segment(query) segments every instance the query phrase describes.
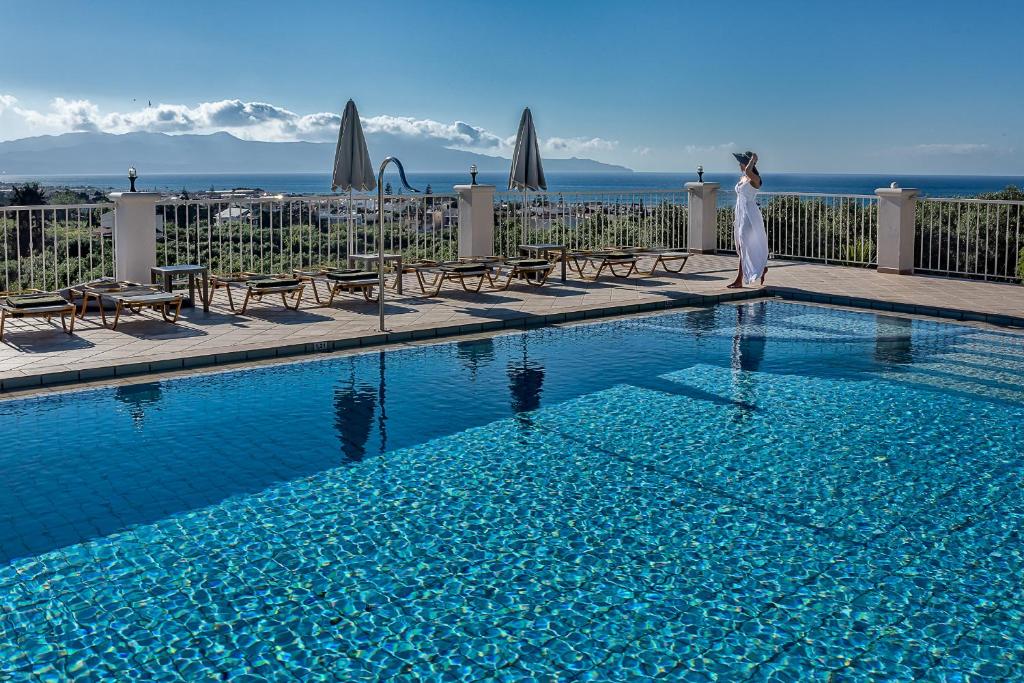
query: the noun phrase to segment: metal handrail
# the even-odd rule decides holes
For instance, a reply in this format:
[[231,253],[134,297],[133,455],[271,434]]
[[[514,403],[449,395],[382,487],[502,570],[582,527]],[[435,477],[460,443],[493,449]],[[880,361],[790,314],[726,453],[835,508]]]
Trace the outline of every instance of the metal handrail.
[[106,202],[104,203],[61,204],[22,205],[8,205],[0,206],[0,211],[29,210],[33,211],[44,210],[86,209],[93,209],[114,208],[114,202]]
[[918,200],[923,202],[946,203],[992,204],[993,205],[1019,206],[1024,207],[1024,201],[1020,200],[1003,200],[972,198],[944,197],[919,197]]
[[[280,196],[204,198],[187,199],[173,198],[161,199],[156,202],[158,206],[169,205],[225,204],[232,203],[244,204],[251,203],[301,202],[329,202],[346,203],[350,200],[347,194],[318,196],[312,195],[292,196],[288,195]],[[414,197],[407,195],[385,195],[386,199],[396,201],[407,200],[420,201],[426,198],[458,199],[458,195],[454,193],[440,193],[424,194],[420,193]],[[350,198],[354,201],[376,201],[378,197],[374,194],[355,194]]]
[[[669,189],[639,188],[615,188],[611,189],[599,189],[577,190],[572,189],[560,190],[534,191],[529,192],[529,197],[566,195],[577,196],[594,196],[656,194],[666,194],[685,195],[689,192],[684,188]],[[499,197],[503,196],[521,198],[523,193],[516,191],[497,191],[494,196]]]

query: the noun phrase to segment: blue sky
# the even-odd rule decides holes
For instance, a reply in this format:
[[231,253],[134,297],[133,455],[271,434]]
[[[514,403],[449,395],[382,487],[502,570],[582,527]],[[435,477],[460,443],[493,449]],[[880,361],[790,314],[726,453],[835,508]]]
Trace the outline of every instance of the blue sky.
[[751,148],[761,153],[763,169],[782,171],[986,173],[1024,174],[1024,91],[1019,47],[1024,3],[977,0],[973,2],[654,2],[387,2],[136,2],[4,2],[0,46],[0,140],[72,130],[196,132],[223,130],[254,139],[329,139],[337,134],[333,117],[352,96],[370,128],[435,138],[443,144],[492,153],[505,152],[523,106],[530,105],[548,156],[586,156],[645,170],[685,171],[702,162],[710,171],[730,168],[729,150]]

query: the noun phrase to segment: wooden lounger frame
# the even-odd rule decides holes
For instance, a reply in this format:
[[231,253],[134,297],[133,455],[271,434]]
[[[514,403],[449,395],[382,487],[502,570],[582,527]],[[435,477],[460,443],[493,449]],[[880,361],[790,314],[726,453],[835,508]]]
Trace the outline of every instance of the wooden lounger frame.
[[[520,280],[531,286],[540,287],[544,285],[550,275],[555,269],[557,262],[549,262],[545,265],[522,266],[515,263],[501,263],[494,266],[495,276],[489,278],[492,286],[499,291],[504,291],[508,289],[514,280]],[[495,286],[495,280],[500,281],[504,269],[508,270],[507,278],[502,286]]]
[[[100,313],[102,324],[108,327],[104,298],[114,302],[115,308],[113,323],[108,326],[115,331],[122,313],[126,310],[132,313],[138,313],[145,308],[159,310],[164,321],[174,324],[178,321],[184,297],[182,295],[161,291],[158,287],[131,283],[123,283],[120,289],[94,289],[86,288],[81,290],[83,299],[79,317],[84,319],[91,299],[96,300]],[[169,307],[173,307],[173,316],[169,314]]]
[[[220,288],[225,288],[231,311],[240,314],[245,314],[250,301],[262,301],[262,297],[271,294],[281,294],[282,304],[287,310],[298,310],[305,285],[301,280],[297,285],[259,287],[244,278],[256,276],[256,273],[238,273],[225,275],[215,275],[211,277],[211,296]],[[240,310],[236,310],[231,290],[236,287],[245,287],[246,293]],[[287,294],[292,294],[295,300],[294,306],[287,303]],[[279,276],[283,279],[299,279],[291,276]]]
[[[315,301],[319,305],[331,306],[337,294],[344,292],[353,294],[360,291],[367,302],[375,302],[379,299],[372,296],[373,289],[379,285],[379,279],[375,274],[372,279],[339,280],[328,277],[324,272],[305,271],[295,270],[295,277],[304,282],[308,282],[313,293]],[[327,302],[324,304],[319,294],[317,282],[325,284],[328,290]]]
[[[14,307],[6,303],[5,298],[9,295],[17,295],[10,292],[0,292],[0,343],[3,339],[6,320],[10,318],[43,317],[49,322],[53,316],[60,315],[63,331],[67,334],[73,334],[75,321],[76,307],[74,303],[68,301],[66,305],[61,305],[30,307]],[[40,290],[31,290],[20,294],[47,293]],[[67,322],[66,317],[70,313],[70,326]]]
[[[173,324],[177,322],[184,297],[180,295],[162,291],[158,286],[124,281],[109,280],[75,286],[72,290],[82,294],[82,306],[78,317],[84,320],[90,300],[95,300],[101,316],[102,325],[108,327],[104,298],[114,302],[115,312],[113,323],[109,326],[111,330],[116,329],[122,313],[126,310],[133,313],[138,313],[145,308],[159,310],[164,320]],[[169,313],[169,307],[173,307],[174,313],[172,317]]]
[[[481,272],[465,273],[445,269],[446,265],[456,265],[441,263],[432,265],[420,263],[407,266],[415,272],[422,294],[428,297],[438,296],[445,282],[457,280],[464,290],[471,293],[479,293],[486,279],[493,287],[493,280],[491,276],[491,264],[481,264],[485,267]],[[476,286],[472,287],[466,285],[466,279],[477,279]],[[432,274],[434,278],[428,285],[423,273]]]
[[[677,274],[682,272],[690,255],[689,252],[668,250],[663,251],[655,250],[642,250],[635,253],[640,259],[653,257],[654,261],[649,270],[641,270],[637,267],[637,271],[641,276],[652,276],[660,265],[667,273]],[[670,262],[680,262],[678,268],[673,268],[669,266]]]
[[[638,256],[632,255],[625,257],[612,257],[608,254],[599,252],[575,252],[567,254],[570,267],[577,272],[580,278],[586,281],[596,282],[607,267],[612,276],[625,279],[637,272],[637,266]],[[588,265],[596,269],[593,275],[589,275],[585,272]],[[622,266],[628,265],[626,272],[622,273],[616,270],[616,266]],[[599,264],[594,266],[594,261]]]

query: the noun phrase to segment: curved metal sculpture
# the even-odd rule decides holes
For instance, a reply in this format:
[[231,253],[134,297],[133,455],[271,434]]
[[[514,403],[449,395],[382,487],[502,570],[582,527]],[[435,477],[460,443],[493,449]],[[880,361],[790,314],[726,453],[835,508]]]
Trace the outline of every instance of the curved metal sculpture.
[[[387,331],[385,325],[385,289],[384,266],[385,259],[384,248],[384,190],[383,177],[387,166],[392,162],[397,166],[402,185],[408,190],[415,193],[421,192],[414,188],[408,183],[403,166],[398,158],[389,156],[384,159],[380,165],[377,179],[378,201],[378,242],[377,246],[378,260],[378,272],[379,280],[378,284],[379,318],[379,330],[383,332]],[[395,276],[401,278],[403,274],[397,271]]]

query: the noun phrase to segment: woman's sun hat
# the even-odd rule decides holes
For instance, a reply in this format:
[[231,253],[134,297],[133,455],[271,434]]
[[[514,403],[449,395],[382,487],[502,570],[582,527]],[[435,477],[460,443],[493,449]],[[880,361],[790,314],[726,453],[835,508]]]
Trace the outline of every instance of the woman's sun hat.
[[752,159],[753,153],[749,150],[743,153],[733,153],[734,158],[741,164],[746,165]]
[[[753,152],[749,151],[742,153],[733,153],[734,158],[742,165],[746,167],[748,163],[749,163],[753,156]],[[757,168],[756,163],[752,170],[756,175],[760,176],[759,171]]]

